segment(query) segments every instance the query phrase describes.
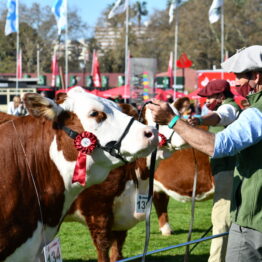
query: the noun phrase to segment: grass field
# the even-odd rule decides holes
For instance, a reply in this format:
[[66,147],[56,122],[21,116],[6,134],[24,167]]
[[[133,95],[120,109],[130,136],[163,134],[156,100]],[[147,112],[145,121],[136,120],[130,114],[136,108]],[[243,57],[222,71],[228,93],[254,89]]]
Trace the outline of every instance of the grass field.
[[[191,203],[181,203],[171,200],[169,206],[169,211],[170,221],[175,233],[174,235],[167,237],[161,235],[158,228],[157,219],[154,208],[152,208],[151,219],[151,230],[150,241],[148,251],[150,251],[186,242],[191,216]],[[58,235],[60,239],[61,244],[63,261],[68,262],[81,262],[86,261],[93,262],[97,261],[95,247],[94,247],[87,228],[79,223],[71,223],[63,223]],[[124,248],[123,253],[125,257],[131,257],[143,253],[145,237],[145,223],[142,222],[129,231]],[[212,200],[196,203],[195,220],[193,229],[192,240],[200,238],[211,225],[210,216],[211,212]],[[146,261],[151,262],[175,262],[173,261],[183,262],[185,247],[182,247],[155,254],[147,257]],[[208,258],[210,241],[206,241],[200,243],[193,251],[190,257],[190,262],[206,262]],[[141,261],[141,259],[137,259],[136,261]]]

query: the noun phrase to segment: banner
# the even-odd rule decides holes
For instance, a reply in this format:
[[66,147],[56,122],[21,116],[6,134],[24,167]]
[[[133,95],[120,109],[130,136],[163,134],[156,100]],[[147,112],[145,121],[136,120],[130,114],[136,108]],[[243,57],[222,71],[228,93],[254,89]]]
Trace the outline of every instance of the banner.
[[52,73],[51,86],[54,87],[56,86],[56,76],[59,75],[59,68],[56,54],[55,52],[52,58],[52,64],[51,69]]
[[93,83],[94,87],[100,87],[102,86],[100,70],[100,67],[96,51],[95,49],[93,52],[92,72]]
[[116,15],[122,13],[127,9],[128,5],[128,0],[117,0],[114,5],[108,16],[108,19],[110,19]]
[[173,85],[174,76],[173,73],[173,52],[170,52],[170,56],[169,60],[168,69],[167,74],[168,72],[168,77],[170,77],[170,87],[174,86]]
[[63,29],[64,30],[65,30],[67,23],[67,0],[56,0],[52,8],[52,12],[54,13],[57,23],[58,29],[58,35],[60,35]]
[[22,51],[20,48],[17,60],[17,78],[20,79],[22,78]]
[[8,35],[14,32],[18,32],[19,31],[18,24],[18,15],[17,4],[16,0],[8,0],[7,3],[8,12],[7,14],[5,28],[5,35]]
[[216,22],[220,19],[221,15],[221,8],[224,3],[224,0],[213,0],[212,4],[209,10],[209,20],[211,24]]

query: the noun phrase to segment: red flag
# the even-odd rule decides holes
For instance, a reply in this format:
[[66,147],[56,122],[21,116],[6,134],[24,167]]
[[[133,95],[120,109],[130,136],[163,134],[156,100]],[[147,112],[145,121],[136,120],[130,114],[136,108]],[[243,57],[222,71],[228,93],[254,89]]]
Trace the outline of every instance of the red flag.
[[94,87],[100,87],[102,86],[101,79],[100,68],[98,60],[96,51],[94,50],[93,54],[92,71],[92,75]]
[[170,57],[168,67],[168,75],[170,78],[170,87],[174,86],[173,85],[174,76],[173,73],[173,52],[170,52]]
[[55,52],[52,58],[52,64],[51,69],[52,67],[52,73],[51,86],[54,87],[55,87],[56,83],[56,76],[59,75],[59,71],[57,57]]
[[22,51],[20,48],[17,60],[17,78],[20,79],[22,78]]

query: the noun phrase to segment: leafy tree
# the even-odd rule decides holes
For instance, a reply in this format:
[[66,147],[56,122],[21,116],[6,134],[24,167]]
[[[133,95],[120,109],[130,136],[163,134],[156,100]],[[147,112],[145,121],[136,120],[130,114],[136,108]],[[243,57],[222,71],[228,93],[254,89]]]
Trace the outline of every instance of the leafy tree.
[[147,16],[148,14],[147,6],[147,2],[145,1],[144,1],[141,3],[140,1],[136,1],[133,7],[134,13],[137,18],[137,22],[139,29],[141,26],[142,15],[143,16]]

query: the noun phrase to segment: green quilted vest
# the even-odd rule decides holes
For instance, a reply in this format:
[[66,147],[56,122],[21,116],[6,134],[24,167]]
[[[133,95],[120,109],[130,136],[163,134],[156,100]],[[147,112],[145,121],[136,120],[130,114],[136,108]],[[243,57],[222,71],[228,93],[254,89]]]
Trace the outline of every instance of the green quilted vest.
[[[233,222],[239,225],[250,228],[255,229],[262,232],[262,140],[260,142],[249,147],[241,151],[237,156],[237,161],[236,168],[234,174],[231,208],[231,217]],[[258,108],[262,113],[262,91],[258,93],[254,94],[247,97],[251,106]]]

